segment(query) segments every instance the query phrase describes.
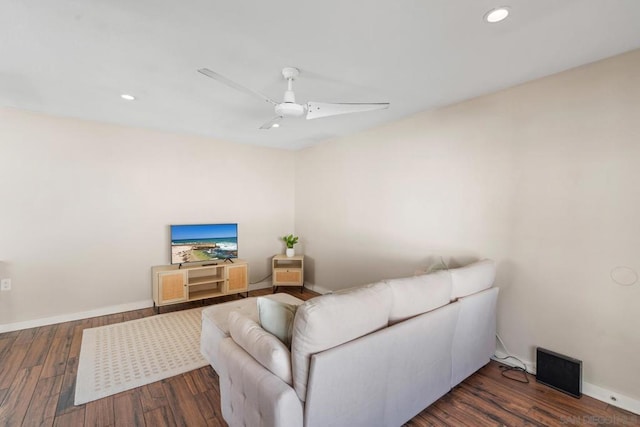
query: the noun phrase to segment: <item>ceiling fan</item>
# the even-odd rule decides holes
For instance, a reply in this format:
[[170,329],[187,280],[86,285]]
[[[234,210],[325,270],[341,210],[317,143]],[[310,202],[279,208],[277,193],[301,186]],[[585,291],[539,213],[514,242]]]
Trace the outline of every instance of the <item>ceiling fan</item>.
[[203,74],[235,89],[249,94],[273,105],[276,116],[261,126],[260,129],[270,129],[275,127],[279,127],[279,123],[285,118],[300,117],[305,116],[307,120],[344,114],[384,109],[389,107],[390,103],[326,103],[310,101],[305,104],[296,103],[295,96],[293,89],[293,81],[299,76],[300,72],[297,68],[290,67],[286,67],[282,70],[282,74],[287,83],[287,89],[284,94],[283,102],[279,103],[258,92],[245,87],[217,73],[206,68],[198,69],[198,72]]

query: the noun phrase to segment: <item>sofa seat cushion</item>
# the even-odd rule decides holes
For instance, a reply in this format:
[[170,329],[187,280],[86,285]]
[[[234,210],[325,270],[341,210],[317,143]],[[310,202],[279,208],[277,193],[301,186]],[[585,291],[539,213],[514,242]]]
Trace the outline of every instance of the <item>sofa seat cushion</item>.
[[385,281],[389,286],[393,294],[393,302],[389,317],[389,322],[393,324],[409,318],[435,309],[442,306],[449,304],[452,292],[452,285],[451,276],[448,270],[443,270],[432,273],[411,277],[389,280]]
[[292,378],[290,352],[284,343],[280,341],[277,337],[266,331],[257,323],[239,312],[231,312],[229,315],[229,323],[230,335],[234,341],[258,362],[267,369],[286,383],[292,386]]
[[[222,368],[219,363],[218,348],[221,340],[229,336],[229,332],[228,317],[230,312],[236,311],[246,316],[256,322],[258,322],[257,297],[250,297],[218,304],[205,308],[202,313],[201,352],[217,372]],[[303,303],[303,301],[286,293],[277,293],[279,294],[268,295],[267,298],[273,299],[284,303],[298,305]]]
[[477,293],[489,288],[493,285],[496,273],[495,261],[487,259],[475,262],[464,267],[452,269],[449,270],[452,280],[452,291],[451,300],[453,300]]
[[304,402],[306,395],[306,391],[311,355],[339,345],[387,326],[392,299],[392,292],[386,283],[381,282],[331,294],[325,295],[311,299],[299,306],[295,317],[292,344],[292,360],[294,387],[299,398]]

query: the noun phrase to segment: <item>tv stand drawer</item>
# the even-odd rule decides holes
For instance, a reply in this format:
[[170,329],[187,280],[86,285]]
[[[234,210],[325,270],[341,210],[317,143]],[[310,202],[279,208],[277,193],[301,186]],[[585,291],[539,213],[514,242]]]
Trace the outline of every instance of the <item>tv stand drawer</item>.
[[302,285],[302,269],[275,269],[273,275],[273,282],[275,286],[280,285],[289,284]]

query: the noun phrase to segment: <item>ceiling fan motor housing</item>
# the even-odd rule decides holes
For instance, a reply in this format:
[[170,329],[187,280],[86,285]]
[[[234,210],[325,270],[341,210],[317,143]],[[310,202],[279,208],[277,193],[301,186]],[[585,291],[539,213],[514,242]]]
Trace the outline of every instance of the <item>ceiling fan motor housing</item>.
[[305,108],[303,105],[292,102],[283,102],[275,106],[275,111],[278,116],[287,117],[299,117],[305,114]]

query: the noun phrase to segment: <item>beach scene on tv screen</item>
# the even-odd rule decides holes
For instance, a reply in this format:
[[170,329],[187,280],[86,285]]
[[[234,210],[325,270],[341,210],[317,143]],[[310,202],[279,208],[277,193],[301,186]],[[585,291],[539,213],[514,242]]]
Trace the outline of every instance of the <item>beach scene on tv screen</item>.
[[213,260],[223,260],[229,258],[237,258],[238,253],[237,236],[237,224],[209,224],[207,225],[183,225],[171,226],[171,253],[172,263],[176,263],[199,262]]

